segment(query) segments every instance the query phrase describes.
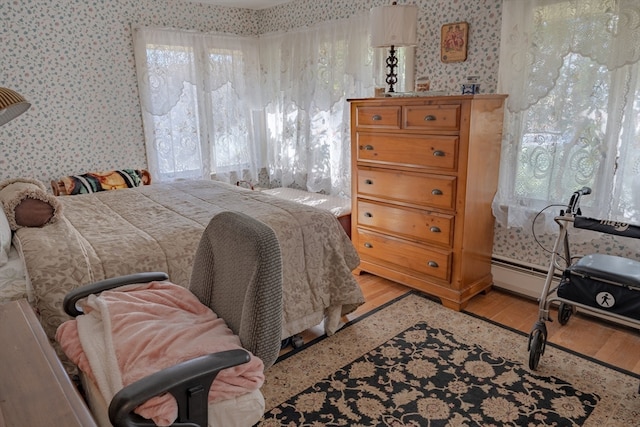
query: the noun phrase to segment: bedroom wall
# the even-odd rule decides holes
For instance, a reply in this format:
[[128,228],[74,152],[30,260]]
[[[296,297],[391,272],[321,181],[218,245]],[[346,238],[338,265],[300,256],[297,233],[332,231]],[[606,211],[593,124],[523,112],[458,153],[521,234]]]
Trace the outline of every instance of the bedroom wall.
[[[73,173],[128,167],[146,167],[146,161],[134,63],[131,33],[132,25],[164,26],[203,31],[252,35],[282,31],[327,20],[342,19],[391,2],[384,0],[300,0],[260,11],[214,6],[181,0],[2,0],[0,6],[3,22],[0,31],[0,84],[18,91],[33,104],[26,113],[0,128],[0,180],[15,177],[33,177],[46,181]],[[416,3],[419,7],[419,44],[416,51],[416,77],[429,76],[433,90],[457,91],[461,82],[469,75],[478,75],[483,92],[495,92],[498,68],[502,0],[400,0],[399,3]],[[549,256],[535,241],[528,230],[497,228],[493,254],[545,267]],[[466,62],[445,64],[439,60],[439,30],[444,23],[467,21],[470,26],[468,56]],[[594,243],[611,254],[625,251],[624,246],[612,239]],[[551,239],[541,236],[547,248]]]
[[[27,176],[47,181],[67,174],[127,167],[144,167],[146,163],[131,36],[131,25],[165,26],[204,31],[248,35],[285,30],[327,20],[340,19],[368,11],[373,6],[387,4],[386,0],[300,0],[261,11],[214,6],[182,0],[59,0],[0,1],[0,15],[6,23],[0,30],[0,84],[18,91],[32,103],[32,108],[20,117],[0,128],[0,179]],[[416,54],[417,76],[430,76],[433,90],[456,90],[466,75],[480,75],[483,91],[494,92],[496,85],[501,0],[416,0],[419,7],[419,44]],[[438,41],[441,24],[463,20],[470,23],[469,59],[464,63],[442,64],[439,59]]]
[[20,176],[33,177],[46,181],[68,174],[127,167],[146,167],[146,160],[134,62],[131,32],[132,25],[164,26],[203,31],[257,35],[257,11],[220,7],[178,0],[2,0],[0,4],[0,14],[3,24],[0,28],[0,85],[16,90],[31,102],[32,106],[27,112],[0,128],[0,180]]

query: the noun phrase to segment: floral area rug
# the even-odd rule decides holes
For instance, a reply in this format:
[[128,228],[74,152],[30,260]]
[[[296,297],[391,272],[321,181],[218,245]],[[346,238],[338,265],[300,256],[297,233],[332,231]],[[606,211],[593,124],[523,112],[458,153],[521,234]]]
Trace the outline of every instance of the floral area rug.
[[640,426],[640,396],[638,392],[640,378],[548,345],[536,371],[528,370],[527,336],[469,315],[449,310],[418,294],[409,294],[373,313],[346,326],[333,336],[313,342],[300,351],[285,357],[268,370],[263,392],[266,400],[266,414],[257,426],[506,426]]

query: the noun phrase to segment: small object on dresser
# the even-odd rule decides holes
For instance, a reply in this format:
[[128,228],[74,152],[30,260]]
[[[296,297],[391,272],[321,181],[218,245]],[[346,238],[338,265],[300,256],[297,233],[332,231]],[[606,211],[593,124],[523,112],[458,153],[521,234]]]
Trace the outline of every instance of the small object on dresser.
[[425,77],[420,77],[416,82],[416,92],[426,92],[430,90],[430,81],[429,79]]
[[468,77],[467,78],[467,82],[461,85],[462,89],[462,94],[465,95],[470,95],[479,94],[480,92],[480,85],[478,82],[478,76],[470,76]]
[[470,95],[479,94],[480,90],[480,84],[467,83],[466,84],[462,84],[462,94],[465,95]]

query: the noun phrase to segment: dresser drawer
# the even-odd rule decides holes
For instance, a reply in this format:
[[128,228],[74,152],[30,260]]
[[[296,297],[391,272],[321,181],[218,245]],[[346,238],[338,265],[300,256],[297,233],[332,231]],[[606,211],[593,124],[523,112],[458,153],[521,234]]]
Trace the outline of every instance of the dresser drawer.
[[458,136],[436,136],[379,134],[368,132],[357,132],[357,161],[362,162],[392,164],[421,168],[432,168],[450,171],[456,171],[456,165],[458,141]]
[[401,106],[358,106],[356,110],[355,118],[357,127],[362,128],[393,129],[400,129],[401,110]]
[[358,228],[358,252],[362,260],[372,262],[402,271],[416,273],[433,277],[446,281],[450,281],[450,272],[451,254],[447,252],[441,252],[432,248],[403,240],[364,230]]
[[397,171],[362,167],[357,169],[357,197],[366,196],[428,207],[433,207],[453,210],[455,206],[456,177],[452,176],[421,174],[403,171]]
[[417,129],[437,131],[457,131],[460,127],[460,120],[461,106],[456,104],[450,105],[427,105],[415,106],[409,105],[403,107],[403,127],[406,129]]
[[448,246],[452,244],[454,216],[391,205],[361,200],[357,200],[357,207],[358,216],[357,221],[358,225],[379,230],[388,234],[392,234],[411,239]]

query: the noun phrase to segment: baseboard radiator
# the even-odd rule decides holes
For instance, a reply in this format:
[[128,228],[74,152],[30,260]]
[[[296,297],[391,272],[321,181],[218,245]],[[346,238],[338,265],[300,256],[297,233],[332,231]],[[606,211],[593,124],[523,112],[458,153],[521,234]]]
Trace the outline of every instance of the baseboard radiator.
[[520,261],[501,257],[494,256],[492,259],[492,273],[495,287],[499,288],[524,296],[532,298],[537,300],[541,296],[544,285],[546,279],[547,271],[536,265],[526,264]]

